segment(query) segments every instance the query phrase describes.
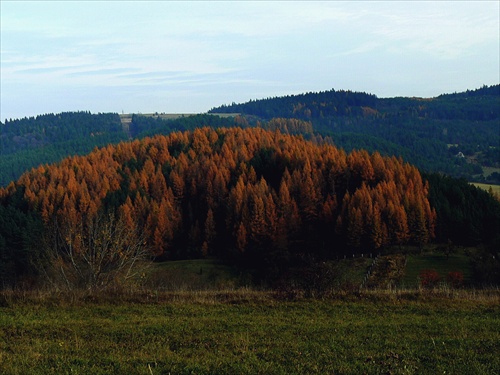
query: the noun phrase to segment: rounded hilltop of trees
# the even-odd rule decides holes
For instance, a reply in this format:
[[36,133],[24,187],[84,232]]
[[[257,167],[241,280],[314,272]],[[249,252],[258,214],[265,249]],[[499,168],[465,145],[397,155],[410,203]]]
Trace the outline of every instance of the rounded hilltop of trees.
[[60,239],[72,244],[74,251],[84,251],[79,229],[104,213],[119,217],[130,230],[138,231],[156,259],[175,259],[208,256],[255,265],[273,262],[284,262],[295,257],[333,258],[352,251],[365,253],[388,246],[408,243],[423,244],[433,238],[436,215],[428,200],[428,187],[416,168],[394,157],[390,158],[361,151],[345,152],[320,139],[310,142],[302,138],[260,128],[228,128],[220,129],[200,128],[190,132],[178,132],[97,149],[87,156],[70,157],[58,164],[41,166],[26,173],[17,181],[0,191],[0,200],[5,208],[15,200],[23,212],[39,217],[45,232],[56,229],[64,233]]

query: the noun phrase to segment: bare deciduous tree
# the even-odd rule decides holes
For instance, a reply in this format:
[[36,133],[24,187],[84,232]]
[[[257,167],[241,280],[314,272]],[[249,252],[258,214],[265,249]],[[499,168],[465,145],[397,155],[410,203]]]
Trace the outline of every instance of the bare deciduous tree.
[[144,238],[135,230],[129,229],[121,216],[99,214],[94,217],[83,221],[75,227],[55,221],[50,234],[45,241],[45,258],[42,263],[43,272],[51,283],[57,287],[63,286],[70,290],[77,289],[100,290],[112,285],[118,285],[140,276],[148,262],[149,254],[146,247]]

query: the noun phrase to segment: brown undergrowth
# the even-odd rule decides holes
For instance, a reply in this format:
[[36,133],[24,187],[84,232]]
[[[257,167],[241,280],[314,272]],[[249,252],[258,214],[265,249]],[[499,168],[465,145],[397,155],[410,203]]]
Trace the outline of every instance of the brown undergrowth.
[[371,301],[377,303],[402,303],[406,301],[413,301],[438,304],[447,303],[500,304],[500,288],[470,289],[454,289],[443,285],[431,289],[418,288],[414,289],[406,289],[393,287],[387,288],[352,290],[327,290],[314,295],[302,289],[262,289],[246,288],[211,290],[185,291],[167,291],[147,289],[117,289],[98,292],[92,292],[77,290],[66,292],[51,290],[8,290],[0,291],[0,307],[10,307],[19,305],[68,306],[92,304],[108,304],[112,305],[135,304],[189,303],[204,304],[271,304],[283,302],[315,300],[332,301]]

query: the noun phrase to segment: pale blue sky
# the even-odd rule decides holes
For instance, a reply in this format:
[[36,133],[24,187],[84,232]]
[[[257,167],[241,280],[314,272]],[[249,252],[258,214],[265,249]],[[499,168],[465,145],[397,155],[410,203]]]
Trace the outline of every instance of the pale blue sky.
[[1,1],[1,87],[0,120],[62,111],[87,110],[94,112],[150,112],[187,113],[204,112],[215,106],[254,99],[335,88],[369,92],[380,97],[407,96],[429,97],[500,83],[500,1],[421,1],[395,2],[286,1],[192,2],[155,1],[149,2],[119,1]]

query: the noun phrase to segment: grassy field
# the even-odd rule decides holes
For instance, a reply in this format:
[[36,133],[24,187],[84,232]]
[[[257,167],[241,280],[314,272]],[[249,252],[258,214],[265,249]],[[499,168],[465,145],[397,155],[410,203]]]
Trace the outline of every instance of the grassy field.
[[490,188],[494,191],[492,192],[498,196],[500,196],[500,185],[487,184],[483,183],[472,183],[473,185],[482,189],[489,192]]
[[485,178],[486,177],[487,177],[491,175],[491,174],[495,172],[500,173],[500,168],[498,168],[482,166]]
[[444,374],[494,374],[500,369],[500,358],[496,355],[500,350],[500,300],[498,291],[489,297],[467,296],[452,298],[420,294],[396,295],[367,294],[328,300],[314,300],[302,299],[292,302],[278,300],[269,293],[245,290],[229,292],[188,292],[148,297],[98,301],[70,300],[54,297],[14,299],[7,296],[0,300],[0,367],[1,374],[293,374]]
[[418,278],[421,271],[432,269],[437,271],[444,282],[448,274],[448,273],[458,271],[462,273],[464,277],[464,282],[466,285],[471,282],[472,271],[469,258],[463,254],[450,254],[448,258],[443,254],[434,254],[415,255],[411,255],[407,257],[407,262],[403,279],[402,284],[408,287],[414,287],[418,286]]
[[212,290],[218,290],[246,286],[250,283],[249,276],[240,273],[235,269],[225,265],[221,264],[215,260],[207,259],[200,259],[196,260],[191,260],[167,262],[154,264],[148,275],[147,285],[149,288],[156,289],[174,291],[183,290],[187,291]]
[[[147,288],[162,291],[198,291],[231,289],[256,286],[250,272],[245,272],[220,263],[211,259],[200,259],[198,260],[174,261],[155,264],[149,271],[145,284]],[[324,263],[325,267],[321,269],[314,269],[309,271],[309,279],[300,281],[292,276],[277,286],[286,289],[298,286],[308,289],[312,292],[317,292],[319,288],[323,293],[328,289],[342,289],[357,290],[361,284],[372,259],[357,257],[358,258],[342,259]],[[332,276],[322,283],[318,279],[320,274],[324,277]],[[298,271],[300,277],[304,277],[304,272]],[[293,270],[289,271],[293,276]],[[261,285],[268,288],[269,285]]]
[[[336,291],[309,298],[307,293],[291,294],[280,291],[263,291],[243,287],[249,283],[248,276],[210,259],[153,264],[146,277],[143,288],[88,294],[81,292],[62,294],[54,292],[0,292],[0,374],[290,374],[487,374],[498,373],[500,361],[496,353],[500,351],[500,290],[468,290],[443,287],[432,289],[358,289],[372,258],[352,258],[324,264],[321,273],[338,275],[331,281]],[[468,259],[460,253],[450,255],[448,260],[441,254],[407,255],[405,280],[415,280],[421,268],[433,268],[444,275],[451,270],[461,270],[466,278],[470,277]]]

